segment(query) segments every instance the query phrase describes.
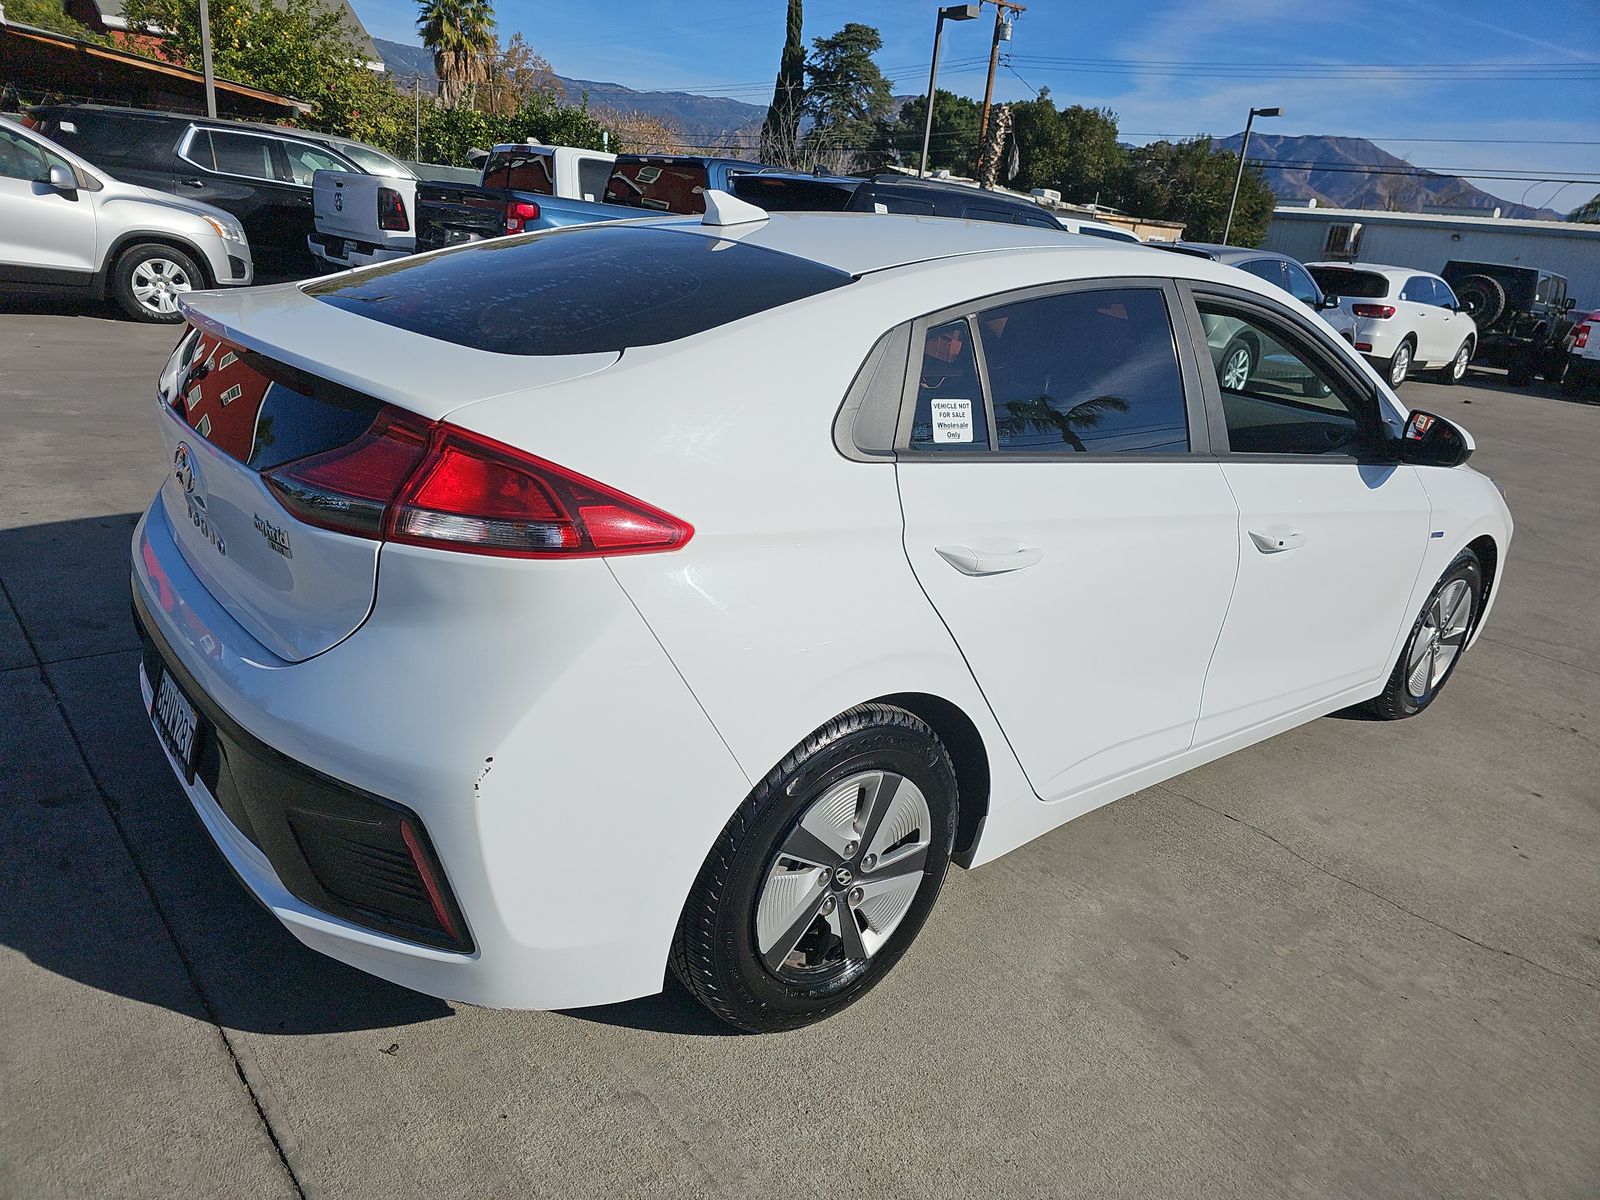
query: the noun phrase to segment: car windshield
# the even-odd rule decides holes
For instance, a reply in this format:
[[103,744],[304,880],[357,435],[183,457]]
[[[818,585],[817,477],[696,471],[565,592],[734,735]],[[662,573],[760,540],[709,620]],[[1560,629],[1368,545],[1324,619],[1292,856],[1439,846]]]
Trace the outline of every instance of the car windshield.
[[1331,296],[1374,299],[1387,297],[1390,287],[1389,281],[1385,276],[1372,272],[1355,270],[1350,268],[1314,266],[1308,269],[1324,292]]
[[365,171],[374,175],[406,179],[416,179],[415,173],[398,161],[371,148],[353,143],[338,143],[337,148]]
[[316,300],[376,321],[457,345],[504,354],[542,356],[613,352],[676,340],[852,282],[850,274],[797,256],[691,232],[609,224],[572,227],[529,237],[494,239],[434,256],[405,259],[352,276],[337,276],[304,288]]

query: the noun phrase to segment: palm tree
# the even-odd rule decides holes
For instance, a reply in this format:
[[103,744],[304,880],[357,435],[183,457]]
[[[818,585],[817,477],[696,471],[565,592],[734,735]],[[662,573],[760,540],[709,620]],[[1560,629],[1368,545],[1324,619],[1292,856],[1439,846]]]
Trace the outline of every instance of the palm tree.
[[494,10],[488,0],[421,0],[417,23],[424,46],[432,52],[440,86],[440,99],[447,104],[457,104],[469,88],[487,78],[487,58],[497,50]]
[[1083,402],[1064,413],[1055,408],[1049,395],[1044,393],[1035,400],[1001,402],[1007,414],[996,421],[998,431],[1014,438],[1027,430],[1057,433],[1067,445],[1079,452],[1086,452],[1086,446],[1073,428],[1092,428],[1109,412],[1126,412],[1129,408],[1127,402],[1116,396],[1106,395]]

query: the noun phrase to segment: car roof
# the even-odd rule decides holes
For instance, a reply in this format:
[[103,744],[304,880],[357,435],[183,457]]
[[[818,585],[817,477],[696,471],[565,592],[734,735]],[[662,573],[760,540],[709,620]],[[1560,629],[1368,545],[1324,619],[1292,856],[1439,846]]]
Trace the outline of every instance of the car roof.
[[762,221],[746,225],[712,226],[703,224],[700,218],[670,218],[650,222],[763,247],[859,275],[915,263],[997,251],[1069,252],[1087,250],[1131,256],[1131,273],[1150,273],[1150,263],[1145,246],[1074,234],[1059,228],[936,216],[858,212],[773,212]]
[[1268,250],[1235,246],[1228,244],[1181,241],[1175,244],[1181,248],[1199,252],[1220,262],[1231,263],[1243,260],[1270,259],[1284,261],[1299,262],[1290,256]]
[[[204,127],[241,129],[337,146],[353,145],[368,149],[376,149],[353,139],[291,126],[226,118],[211,118],[203,115],[178,113],[132,107],[94,104],[45,104],[29,106],[29,112],[41,112],[59,115],[83,113],[99,113],[117,116],[131,116],[143,119],[154,119],[176,124],[192,124]],[[388,157],[394,157],[386,152],[378,151]]]

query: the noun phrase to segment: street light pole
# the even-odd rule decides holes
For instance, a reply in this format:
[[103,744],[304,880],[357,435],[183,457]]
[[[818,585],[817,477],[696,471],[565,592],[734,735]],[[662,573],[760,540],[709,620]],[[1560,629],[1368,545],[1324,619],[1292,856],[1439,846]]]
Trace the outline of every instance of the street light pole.
[[207,116],[212,119],[216,119],[218,115],[215,90],[209,8],[208,0],[200,0],[200,28],[202,44],[202,60],[207,111]]
[[977,18],[982,10],[979,3],[942,6],[938,11],[927,98],[925,126],[918,177],[926,177],[929,148],[932,126],[937,73],[943,24],[947,20],[969,20]]
[[1271,117],[1281,116],[1282,111],[1281,107],[1260,108],[1250,108],[1240,150],[1238,167],[1224,231],[1223,244],[1228,244],[1233,219],[1244,170],[1253,121],[1256,116]]

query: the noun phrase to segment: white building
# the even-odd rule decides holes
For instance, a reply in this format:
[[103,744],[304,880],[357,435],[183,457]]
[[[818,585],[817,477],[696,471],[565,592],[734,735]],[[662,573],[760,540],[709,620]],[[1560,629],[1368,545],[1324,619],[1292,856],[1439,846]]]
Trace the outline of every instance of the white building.
[[1579,309],[1600,309],[1600,224],[1574,223],[1479,216],[1339,209],[1284,205],[1275,209],[1262,247],[1308,262],[1322,260],[1367,261],[1439,273],[1446,262],[1453,259],[1539,267],[1568,277],[1568,295],[1576,299]]

